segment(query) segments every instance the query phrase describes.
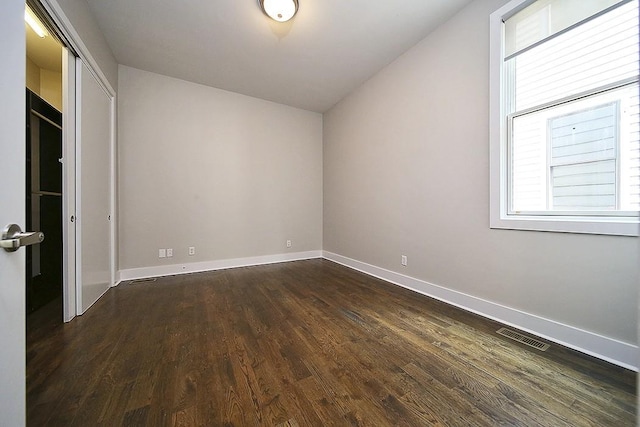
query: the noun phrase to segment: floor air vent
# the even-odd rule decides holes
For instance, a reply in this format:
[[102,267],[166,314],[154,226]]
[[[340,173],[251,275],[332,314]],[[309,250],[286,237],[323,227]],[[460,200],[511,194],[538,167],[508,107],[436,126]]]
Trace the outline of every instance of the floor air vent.
[[524,335],[512,330],[506,328],[502,328],[495,332],[501,335],[529,346],[537,349],[541,351],[545,351],[551,346],[548,344],[533,338]]
[[128,284],[131,285],[143,283],[154,282],[158,279],[154,278],[146,278],[142,279],[130,280]]

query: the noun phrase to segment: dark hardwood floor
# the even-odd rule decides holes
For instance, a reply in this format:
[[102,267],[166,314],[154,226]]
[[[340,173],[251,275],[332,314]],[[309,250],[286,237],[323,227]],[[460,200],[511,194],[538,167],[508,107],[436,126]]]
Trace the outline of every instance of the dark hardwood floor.
[[123,284],[109,291],[92,309],[69,324],[46,323],[28,333],[27,364],[27,419],[30,426],[256,426],[323,426],[336,425],[391,426],[635,426],[635,373],[552,344],[547,353],[532,349],[495,334],[500,325],[324,260],[304,261],[161,278],[151,283]]

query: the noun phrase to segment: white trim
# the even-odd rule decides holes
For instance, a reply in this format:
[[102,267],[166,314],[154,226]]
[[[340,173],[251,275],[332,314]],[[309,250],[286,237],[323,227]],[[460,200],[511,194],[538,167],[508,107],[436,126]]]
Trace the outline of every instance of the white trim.
[[81,82],[82,70],[82,58],[75,57],[75,104],[76,108],[75,113],[75,152],[76,166],[75,193],[76,207],[75,211],[76,237],[75,248],[76,252],[75,279],[76,277],[75,288],[75,296],[76,294],[75,307],[76,315],[80,315],[83,313],[82,306],[82,222],[81,195],[82,183],[81,176],[82,172],[81,155],[81,136],[82,110],[81,106],[82,88]]
[[124,281],[155,277],[184,274],[211,271],[234,268],[286,262],[320,258],[322,258],[322,250],[312,251],[251,257],[231,259],[209,261],[148,267],[120,270],[117,279],[118,284]]
[[590,217],[548,217],[513,215],[494,215],[494,209],[492,204],[491,221],[490,227],[494,229],[501,229],[574,233],[636,237],[640,235],[640,223],[636,220],[621,219],[615,222],[609,218],[605,219]]
[[502,85],[504,68],[502,61],[504,54],[504,47],[502,42],[504,35],[504,27],[503,20],[518,7],[522,7],[528,0],[515,0],[510,2],[490,15],[490,42],[489,49],[490,83],[489,103],[490,121],[489,133],[490,145],[490,228],[496,228],[503,226],[507,228],[506,224],[502,224],[501,212],[506,212],[507,188],[501,184],[506,181],[506,153],[502,149],[502,142],[506,140],[507,124],[502,103]]
[[110,124],[111,128],[110,147],[110,225],[110,246],[109,250],[110,260],[110,282],[109,287],[116,286],[117,270],[117,246],[116,233],[117,219],[116,215],[117,207],[117,143],[116,139],[117,129],[116,95],[110,95]]
[[430,297],[465,310],[516,328],[545,339],[631,370],[638,371],[638,361],[639,347],[574,327],[473,296],[375,266],[323,250],[323,258]]
[[76,216],[75,194],[76,186],[76,155],[75,148],[76,136],[75,132],[76,128],[75,117],[76,108],[75,87],[75,56],[66,48],[63,48],[63,110],[62,114],[63,120],[63,234],[63,322],[70,322],[76,315],[76,227],[75,218],[72,222],[71,218]]

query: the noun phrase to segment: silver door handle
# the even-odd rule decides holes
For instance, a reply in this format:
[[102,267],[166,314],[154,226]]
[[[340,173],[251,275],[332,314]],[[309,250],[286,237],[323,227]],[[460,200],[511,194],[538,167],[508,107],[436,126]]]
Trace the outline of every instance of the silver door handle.
[[12,252],[17,251],[20,247],[30,245],[41,243],[44,239],[44,233],[40,232],[23,232],[19,226],[15,224],[10,224],[2,231],[2,238],[0,241],[0,247],[4,248],[8,252]]

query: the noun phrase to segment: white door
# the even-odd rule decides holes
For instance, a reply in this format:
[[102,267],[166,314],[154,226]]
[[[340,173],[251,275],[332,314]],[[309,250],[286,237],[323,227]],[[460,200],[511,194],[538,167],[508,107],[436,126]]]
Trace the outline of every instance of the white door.
[[106,292],[112,284],[112,232],[111,228],[112,180],[111,176],[113,125],[113,97],[109,95],[83,62],[78,57],[76,70],[77,122],[76,168],[77,178],[76,203],[79,208],[77,212],[77,237],[79,244],[77,248],[76,262],[78,267],[77,278],[79,285],[77,291],[78,314],[82,314]]
[[[2,179],[0,186],[0,229],[11,223],[19,224],[24,230],[25,220],[25,66],[26,52],[24,14],[25,5],[24,0],[1,0],[0,5],[0,51],[2,51],[2,64],[0,71],[0,156]],[[15,426],[25,425],[25,249],[21,247],[18,251],[9,253],[0,248],[0,425]]]

